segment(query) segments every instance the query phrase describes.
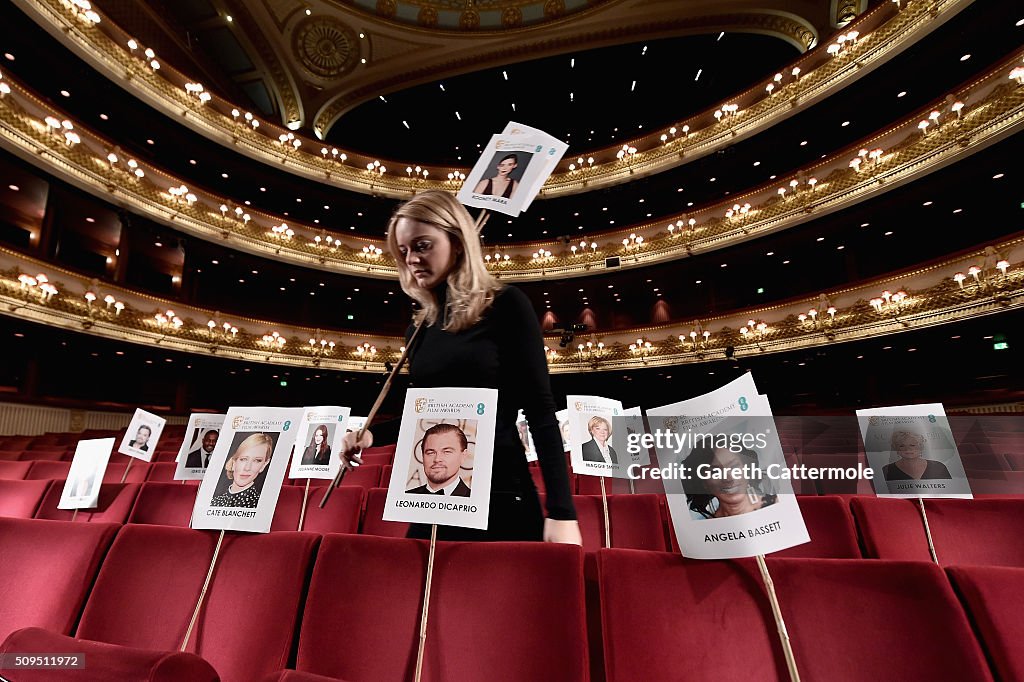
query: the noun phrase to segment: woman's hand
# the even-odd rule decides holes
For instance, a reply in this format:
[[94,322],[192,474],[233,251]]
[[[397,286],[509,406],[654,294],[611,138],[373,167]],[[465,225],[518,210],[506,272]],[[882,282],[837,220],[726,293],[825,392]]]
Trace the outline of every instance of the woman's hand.
[[346,433],[342,441],[341,448],[341,458],[344,466],[349,467],[355,467],[362,464],[362,460],[360,454],[362,450],[372,446],[373,442],[373,438],[372,433],[368,430],[364,430],[362,438],[357,441],[358,431]]
[[546,518],[544,522],[543,537],[544,542],[571,544],[582,546],[582,537],[577,520],[559,520]]

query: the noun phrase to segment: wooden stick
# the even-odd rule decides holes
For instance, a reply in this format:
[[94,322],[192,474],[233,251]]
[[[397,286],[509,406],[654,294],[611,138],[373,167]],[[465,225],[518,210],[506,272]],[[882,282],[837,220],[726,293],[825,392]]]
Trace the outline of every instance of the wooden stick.
[[632,478],[628,478],[630,493],[631,494],[635,494],[635,486],[634,481]]
[[[399,359],[388,376],[362,428],[357,432],[356,439],[357,444],[361,439],[364,433],[375,417],[377,412],[390,390],[393,380],[407,360],[409,351],[418,335],[423,327],[422,323],[416,327]],[[343,463],[334,479],[325,492],[319,504],[319,508],[323,509],[329,498],[334,488],[338,487],[349,468]]]
[[424,595],[421,612],[421,617],[419,639],[416,664],[414,682],[420,682],[421,678],[427,631],[427,626],[429,610],[429,602],[432,580],[436,544],[437,524],[432,524],[432,526]]
[[303,531],[304,518],[306,513],[310,486],[310,479],[307,477],[304,491],[304,495],[298,523],[297,531]]
[[600,482],[604,520],[605,540],[605,548],[611,548],[610,531],[610,517],[605,485],[605,476],[600,477]]
[[800,679],[788,633],[771,577],[766,564],[764,555],[759,554],[755,557],[764,583],[767,590],[780,639],[783,649],[791,681],[798,682]]
[[71,520],[73,522],[75,521],[79,510],[80,509],[76,508],[73,510],[73,514]]
[[217,542],[202,589],[197,601],[195,608],[180,648],[180,652],[185,652],[205,598],[219,555],[223,540],[225,536],[225,531],[221,529]]
[[487,209],[482,209],[475,222],[475,226],[477,233],[481,232],[486,223],[489,219],[490,213]]
[[130,458],[130,459],[122,476],[120,483],[125,483],[128,473],[133,463],[135,458]]
[[926,511],[922,497],[918,497],[920,511],[924,525],[929,551],[932,559],[934,563],[939,564],[932,536]]

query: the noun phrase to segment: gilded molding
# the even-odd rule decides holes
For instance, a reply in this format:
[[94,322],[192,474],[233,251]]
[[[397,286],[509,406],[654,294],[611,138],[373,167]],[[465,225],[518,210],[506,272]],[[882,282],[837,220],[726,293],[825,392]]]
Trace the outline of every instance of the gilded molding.
[[273,44],[267,38],[256,21],[252,17],[250,8],[240,5],[233,0],[219,0],[232,9],[233,15],[243,29],[242,36],[251,42],[259,59],[262,60],[274,84],[274,89],[280,99],[282,124],[293,122],[304,125],[305,117],[301,100],[297,86]]
[[[962,321],[1024,307],[1024,236],[1018,235],[986,250],[980,249],[971,254],[812,297],[776,305],[733,312],[713,318],[579,336],[576,341],[584,347],[556,350],[556,336],[546,340],[546,351],[552,373],[623,370],[721,360],[730,346],[736,357],[817,347]],[[0,247],[0,314],[113,339],[206,355],[282,365],[316,367],[335,370],[379,372],[398,357],[403,338],[289,326],[196,308],[93,280]],[[40,290],[39,273],[56,289],[52,295]],[[651,343],[638,348],[631,344],[639,338]],[[373,354],[358,350],[373,345]]]
[[[934,103],[936,120],[923,112],[862,142],[863,150],[845,150],[821,162],[725,202],[653,222],[635,225],[613,232],[586,235],[598,247],[579,251],[557,241],[503,246],[500,264],[489,267],[505,281],[528,281],[583,276],[602,272],[606,256],[620,256],[622,267],[643,267],[717,249],[785,229],[875,196],[974,153],[1024,127],[1024,87],[1007,78],[1023,51],[947,99]],[[303,266],[370,277],[397,278],[395,266],[381,240],[333,234],[314,226],[292,224],[289,239],[273,229],[283,224],[282,218],[241,207],[226,197],[199,192],[190,204],[166,192],[184,181],[141,163],[147,177],[140,181],[106,159],[114,144],[86,130],[75,128],[82,142],[70,147],[59,134],[49,132],[43,118],[64,115],[8,79],[12,92],[0,99],[0,144],[26,160],[98,196],[141,213],[187,233],[259,255],[271,256]],[[243,221],[232,213],[236,206],[251,217]],[[550,257],[531,257],[542,248],[553,253]],[[957,109],[954,100],[966,103]]]
[[[662,130],[631,142],[639,151],[628,167],[615,157],[618,146],[584,152],[596,161],[585,176],[566,171],[573,153],[545,185],[540,198],[575,194],[628,181],[637,176],[661,172],[716,151],[764,129],[835,92],[915,42],[968,5],[972,0],[906,0],[898,13],[891,3],[883,3],[851,24],[863,34],[858,43],[835,59],[827,55],[822,44],[792,64],[802,70],[799,79],[784,83],[771,97],[765,97],[762,84],[730,98],[744,109],[735,117],[716,123],[711,109],[677,123],[676,128],[689,124],[691,135],[677,136],[664,145],[659,140]],[[369,178],[360,170],[375,159],[351,153],[347,165],[319,156],[320,142],[299,136],[303,147],[288,155],[276,154],[273,141],[288,130],[265,121],[258,130],[239,125],[230,115],[233,105],[215,98],[205,107],[195,108],[182,91],[183,84],[193,80],[166,64],[157,75],[143,68],[124,48],[128,36],[108,19],[90,28],[74,20],[57,0],[14,0],[19,7],[117,84],[211,140],[287,172],[352,191],[403,199],[424,188],[446,189],[443,182],[432,180],[422,184],[392,172],[381,178]],[[320,130],[353,102],[329,101],[313,119],[314,128]],[[502,50],[499,57],[525,58],[539,50],[551,50],[550,41],[524,41],[514,51]],[[471,64],[456,60],[450,63],[436,64],[419,73],[406,74],[405,78],[442,77],[450,68],[465,70]],[[604,41],[622,36],[595,33],[559,41],[566,50],[577,49],[587,41]],[[686,31],[693,18],[674,25],[634,27],[629,30]],[[358,96],[371,97],[402,83],[383,81]],[[452,171],[468,172],[467,168],[431,167],[432,178],[442,178]],[[423,163],[379,159],[386,166],[395,170]],[[544,11],[558,12],[564,3],[548,0]],[[712,25],[712,17],[704,19],[704,29]],[[762,14],[760,21],[779,22]],[[793,27],[791,38],[804,30]],[[596,12],[596,6],[582,12]]]

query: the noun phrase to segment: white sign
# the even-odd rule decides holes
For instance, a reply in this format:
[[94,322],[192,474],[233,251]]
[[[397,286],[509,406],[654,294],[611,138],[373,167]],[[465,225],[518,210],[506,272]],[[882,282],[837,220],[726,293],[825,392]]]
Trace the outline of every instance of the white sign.
[[100,488],[111,453],[116,441],[112,438],[79,441],[58,505],[58,509],[79,509],[96,507]]
[[568,409],[563,409],[555,413],[558,424],[563,446],[563,451],[567,453],[570,452],[572,439],[571,438],[571,430],[569,418]]
[[877,495],[902,498],[954,497],[959,498],[972,498],[971,489],[942,404],[936,403],[856,410],[866,456],[874,474],[873,483]]
[[126,455],[149,462],[151,459],[165,424],[167,420],[139,408],[135,412],[118,448],[118,453]]
[[[620,421],[625,424],[627,439],[636,435],[646,433],[642,412],[640,407],[628,408],[623,410],[623,419],[612,422],[617,423]],[[634,452],[635,448],[630,448],[625,450],[629,458],[627,464],[635,464],[641,466],[646,466],[651,464],[649,449],[645,448],[640,448],[638,452]]]
[[218,529],[265,533],[269,532],[299,422],[302,417],[302,408],[232,407],[227,414],[208,471],[199,487],[192,517],[192,527],[198,529]]
[[549,136],[515,134],[511,135],[498,134],[493,136],[456,196],[463,204],[516,216],[530,204],[553,167],[549,165],[548,159],[558,156],[559,148],[550,142]]
[[618,451],[618,441],[612,427],[613,417],[621,417],[624,412],[620,401],[595,396],[567,395],[567,410],[570,427],[571,447],[570,452],[573,471],[578,474],[598,476],[626,476],[625,469],[629,463]]
[[[526,211],[540,191],[542,187],[561,159],[568,148],[568,144],[549,135],[543,131],[514,121],[509,121],[501,135],[528,135],[540,139],[549,152],[545,157],[545,167],[528,190],[527,194],[528,198],[522,207],[522,211]],[[555,153],[549,153],[552,148]]]
[[334,406],[303,407],[303,417],[298,429],[289,477],[296,478],[333,479],[341,465],[341,443],[346,431],[350,408]]
[[674,533],[684,556],[701,559],[718,559],[748,557],[777,551],[810,541],[794,492],[767,398],[757,394],[752,379],[742,378],[706,395],[711,397],[702,405],[702,396],[685,402],[685,412],[673,405],[647,410]]
[[532,436],[529,429],[529,424],[525,417],[524,411],[520,409],[517,414],[517,418],[516,423],[518,436],[524,448],[527,462],[537,461],[538,457]]
[[407,393],[383,518],[388,521],[436,524],[482,529],[487,528],[497,406],[497,391],[493,389],[461,388],[437,388],[433,389],[411,389]]
[[367,416],[352,416],[350,415],[347,421],[346,428],[346,432],[357,432],[365,426],[367,420]]
[[185,431],[185,438],[180,448],[176,460],[177,464],[173,480],[201,480],[204,476],[218,441],[225,417],[223,414],[192,413]]

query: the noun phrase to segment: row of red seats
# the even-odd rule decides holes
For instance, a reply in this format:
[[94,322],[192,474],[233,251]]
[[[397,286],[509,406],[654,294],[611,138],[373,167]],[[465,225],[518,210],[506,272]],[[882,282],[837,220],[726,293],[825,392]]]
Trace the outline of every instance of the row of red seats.
[[[889,560],[931,560],[922,518],[915,501],[869,497],[797,496],[812,542],[782,551],[776,556],[826,558],[877,558]],[[0,516],[86,522],[144,524],[189,527],[197,486],[153,482],[102,485],[97,509],[76,512],[56,509],[63,489],[62,481],[0,481]],[[945,565],[967,563],[1024,567],[1024,499],[982,499],[974,500],[928,500],[925,505],[939,561]],[[323,509],[319,507],[325,488],[312,488],[303,511],[304,488],[283,485],[271,528],[272,532],[297,530],[302,517],[302,529],[323,533],[336,532],[395,537],[405,537],[408,525],[382,520],[387,491],[383,488],[363,489],[357,485],[336,489]],[[615,495],[608,495],[610,547],[678,552],[663,494]],[[593,552],[607,545],[601,496],[579,495],[574,497],[586,552]]]
[[[0,519],[0,553],[19,560],[0,563],[0,653],[84,653],[84,671],[19,671],[17,681],[130,679],[247,682],[258,680],[381,682],[410,680],[415,663],[428,548],[423,541],[340,534],[288,533],[226,536],[202,608],[184,653],[179,651],[214,552],[217,533],[170,527]],[[579,548],[537,543],[439,543],[435,559],[423,670],[424,682],[556,680],[560,682],[709,679],[787,680],[788,676],[763,584],[753,561],[690,561],[668,553],[602,549],[586,566]],[[958,566],[944,569],[924,562],[771,558],[767,561],[803,679],[838,681],[876,679],[977,681],[1024,679],[1024,652],[1019,645],[1019,604],[1005,596],[1024,594],[1024,568]]]
[[[114,462],[108,463],[103,479],[103,483],[136,482],[174,482],[179,485],[183,484],[198,485],[200,481],[173,481],[177,463],[169,462],[160,462],[148,463],[136,460],[129,465],[123,462]],[[67,462],[37,461],[33,462],[8,462],[0,461],[0,480],[42,480],[47,479],[66,480],[71,464]],[[352,470],[344,477],[342,485],[366,488],[376,487],[384,480],[390,478],[390,466],[371,465],[366,464]],[[331,482],[327,479],[310,479],[310,485],[315,487],[324,486]],[[295,479],[285,478],[285,485],[305,485],[306,479]]]

